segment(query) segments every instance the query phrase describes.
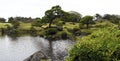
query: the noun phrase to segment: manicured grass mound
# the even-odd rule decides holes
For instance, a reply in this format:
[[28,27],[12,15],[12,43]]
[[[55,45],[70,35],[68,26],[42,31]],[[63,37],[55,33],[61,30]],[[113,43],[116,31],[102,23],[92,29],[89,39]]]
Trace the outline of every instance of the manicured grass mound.
[[80,41],[70,50],[69,55],[66,60],[67,61],[119,61],[120,59],[120,30],[112,28],[105,28],[101,29],[92,33],[92,34],[86,37],[83,37],[81,41]]
[[12,26],[12,24],[8,23],[0,23],[0,28],[7,28],[7,26],[13,27]]
[[30,30],[31,26],[31,23],[26,23],[20,22],[20,24],[19,29],[28,30]]

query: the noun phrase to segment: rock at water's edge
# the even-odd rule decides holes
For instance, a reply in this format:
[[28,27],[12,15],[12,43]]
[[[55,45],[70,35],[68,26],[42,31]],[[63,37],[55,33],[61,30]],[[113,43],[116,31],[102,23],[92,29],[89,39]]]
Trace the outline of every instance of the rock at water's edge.
[[43,59],[48,59],[48,58],[43,52],[39,51],[37,52],[36,52],[29,57],[22,61],[41,61]]

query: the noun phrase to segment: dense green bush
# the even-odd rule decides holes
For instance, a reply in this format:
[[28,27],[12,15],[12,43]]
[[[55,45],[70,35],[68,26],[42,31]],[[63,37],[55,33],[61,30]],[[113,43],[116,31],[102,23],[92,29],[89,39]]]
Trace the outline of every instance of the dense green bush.
[[58,32],[57,28],[49,28],[47,29],[46,30],[46,35],[53,35],[57,33]]
[[90,35],[86,37],[85,37],[80,41],[70,50],[69,55],[66,60],[67,61],[119,61],[120,59],[120,30],[108,28],[102,28],[104,29],[100,29],[99,31],[94,32]]
[[72,34],[76,36],[80,36],[81,34],[81,29],[77,27],[76,27],[72,29],[70,29],[68,28],[67,30],[72,33]]
[[61,38],[64,39],[68,39],[68,36],[67,31],[66,33],[65,31],[61,33]]
[[19,27],[20,23],[18,22],[20,21],[14,20],[12,21],[11,22],[12,26],[13,24],[13,28],[15,28],[15,29]]
[[30,28],[30,32],[29,33],[33,36],[37,35],[37,33],[36,35],[37,31],[33,26]]

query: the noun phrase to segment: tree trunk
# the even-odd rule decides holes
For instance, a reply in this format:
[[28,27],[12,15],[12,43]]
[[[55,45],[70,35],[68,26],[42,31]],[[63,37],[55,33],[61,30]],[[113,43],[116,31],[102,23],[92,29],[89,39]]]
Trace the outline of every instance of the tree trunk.
[[49,50],[50,54],[51,61],[55,60],[54,59],[53,56],[54,58],[53,52],[53,48],[52,41],[49,41],[49,46],[50,52]]
[[50,29],[51,27],[51,23],[52,25],[53,20],[50,20],[49,27]]

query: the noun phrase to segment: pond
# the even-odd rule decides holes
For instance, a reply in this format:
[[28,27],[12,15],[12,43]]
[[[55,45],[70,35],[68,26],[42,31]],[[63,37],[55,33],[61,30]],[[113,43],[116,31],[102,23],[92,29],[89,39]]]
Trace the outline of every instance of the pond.
[[37,37],[27,36],[15,37],[11,37],[6,35],[1,37],[0,38],[0,61],[22,61],[34,53],[38,51],[41,51],[45,54],[51,57],[52,55],[52,60],[55,61],[63,61],[65,57],[66,56],[68,55],[68,51],[74,43],[73,41],[69,40],[61,40],[53,41],[52,40],[51,45],[49,41],[45,39],[38,36]]

